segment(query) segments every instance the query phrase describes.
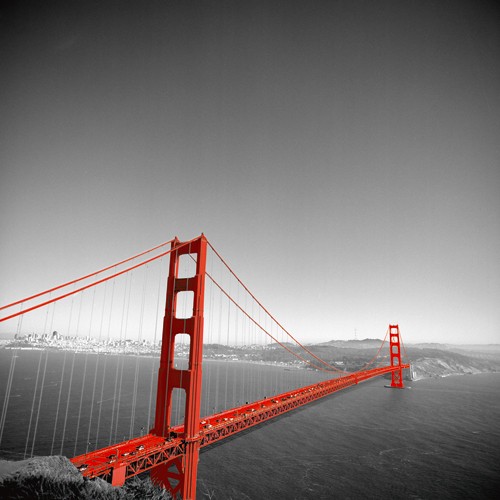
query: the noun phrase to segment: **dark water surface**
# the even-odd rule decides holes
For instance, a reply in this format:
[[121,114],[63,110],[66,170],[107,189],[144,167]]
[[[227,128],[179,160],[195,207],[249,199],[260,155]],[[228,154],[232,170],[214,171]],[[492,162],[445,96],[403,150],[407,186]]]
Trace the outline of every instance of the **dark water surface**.
[[[156,388],[159,359],[151,357],[106,355],[40,350],[0,349],[0,405],[4,404],[6,389],[10,368],[14,362],[14,374],[0,447],[0,456],[19,460],[34,455],[62,454],[70,457],[147,433],[154,423]],[[331,376],[306,370],[240,362],[205,360],[203,366],[203,379],[201,413],[205,416],[249,402],[314,383]],[[172,425],[183,421],[185,400],[183,391],[174,390],[172,417]],[[185,368],[186,360],[176,360],[177,368]]]
[[[198,472],[198,498],[231,499],[360,499],[364,498],[439,499],[495,498],[500,488],[500,373],[424,380],[408,384],[407,390],[386,389],[384,379],[377,379],[344,391],[270,422],[202,452]],[[24,453],[49,454],[54,443],[54,454],[61,451],[68,456],[101,446],[146,432],[152,419],[156,387],[150,381],[156,379],[158,359],[121,356],[103,356],[55,352],[17,351],[16,366],[0,453],[3,458],[23,458]],[[204,364],[204,395],[202,410],[205,414],[243,402],[311,383],[323,377],[314,372],[240,363],[209,361]],[[0,404],[4,403],[4,393],[13,351],[0,350]],[[35,399],[36,373],[40,373]],[[174,416],[183,418],[180,408]],[[47,369],[41,379],[46,359]],[[30,427],[30,438],[25,439]]]
[[500,373],[424,380],[409,384],[406,390],[386,389],[381,378],[344,391],[282,417],[228,443],[203,453],[200,461],[198,485],[200,492],[214,492],[217,499],[273,498],[278,499],[351,499],[374,498],[427,499],[480,499],[497,498],[500,490]]

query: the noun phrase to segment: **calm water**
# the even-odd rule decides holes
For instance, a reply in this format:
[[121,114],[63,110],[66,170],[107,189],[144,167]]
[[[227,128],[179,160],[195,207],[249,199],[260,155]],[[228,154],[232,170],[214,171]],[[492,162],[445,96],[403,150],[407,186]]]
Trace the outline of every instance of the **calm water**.
[[393,390],[385,388],[383,379],[377,379],[356,388],[347,390],[283,417],[232,441],[202,454],[199,470],[199,492],[214,492],[217,499],[273,498],[280,499],[344,499],[381,498],[422,499],[480,499],[497,498],[500,490],[500,373],[419,381],[411,384],[411,389]]
[[[198,477],[198,498],[239,499],[423,498],[493,498],[500,485],[500,373],[418,381],[405,390],[391,390],[384,387],[385,380],[378,379],[329,397],[202,452]],[[79,454],[88,447],[107,445],[110,437],[120,440],[130,434],[139,435],[149,426],[150,411],[151,375],[157,376],[157,360],[146,358],[49,353],[41,400],[39,396],[42,385],[40,378],[34,405],[33,400],[38,364],[43,370],[46,357],[37,351],[18,351],[15,376],[1,448],[3,457],[21,458],[25,450],[48,455],[56,431],[54,453],[59,453],[64,425],[66,420],[64,453],[71,457],[75,448]],[[204,364],[205,395],[202,407],[206,413],[236,404],[245,398],[253,399],[285,390],[290,386],[312,383],[319,375],[310,372],[263,366],[212,361]],[[0,350],[0,401],[2,405],[12,352]],[[26,437],[32,408],[35,417],[40,401],[40,414],[35,443]],[[268,394],[262,394],[264,379],[268,385]],[[32,419],[30,435],[35,433],[35,418]],[[56,420],[58,402],[61,416]],[[177,418],[182,418],[181,410],[177,410]],[[134,404],[135,383],[138,389]],[[65,374],[61,382],[62,366]]]
[[[85,452],[147,433],[153,424],[156,393],[156,382],[159,358],[87,354],[67,352],[32,350],[0,350],[0,404],[3,405],[10,365],[15,360],[14,375],[6,417],[6,423],[0,446],[0,456],[17,459],[33,455],[62,454],[71,457]],[[239,362],[205,360],[203,368],[202,417],[252,401],[317,382],[327,377],[311,371]],[[182,391],[174,390],[172,418],[174,425],[183,421],[185,400]],[[176,360],[177,368],[185,368],[186,360]]]

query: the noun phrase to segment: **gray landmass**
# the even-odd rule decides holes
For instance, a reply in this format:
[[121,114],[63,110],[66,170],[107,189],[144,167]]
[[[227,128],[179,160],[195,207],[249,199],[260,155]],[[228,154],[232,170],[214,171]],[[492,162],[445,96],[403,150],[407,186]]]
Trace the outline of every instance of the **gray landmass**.
[[[403,345],[403,361],[411,363],[411,370],[404,376],[413,380],[425,378],[484,373],[500,371],[500,344],[478,345],[457,345],[433,343]],[[111,339],[104,341],[86,337],[61,337],[55,332],[50,335],[30,335],[2,341],[0,348],[27,350],[56,350],[98,354],[103,355],[127,355],[159,357],[162,343],[156,342]],[[296,344],[288,343],[259,345],[229,346],[218,344],[204,344],[204,359],[236,361],[271,364],[296,368],[314,369],[314,365],[320,364],[312,356],[307,354]],[[366,339],[360,340],[335,340],[306,346],[308,350],[317,357],[347,373],[364,369],[377,353],[379,354],[375,363],[367,367],[388,365],[390,362],[387,344],[378,353],[382,339]],[[181,359],[188,357],[189,346],[180,344],[176,346],[176,356]],[[311,361],[310,366],[292,355],[290,350]]]

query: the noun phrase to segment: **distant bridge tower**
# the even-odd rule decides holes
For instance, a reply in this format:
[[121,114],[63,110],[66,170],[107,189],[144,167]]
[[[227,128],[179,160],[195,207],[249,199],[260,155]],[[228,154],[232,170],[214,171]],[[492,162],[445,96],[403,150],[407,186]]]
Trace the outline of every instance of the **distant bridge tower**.
[[[172,244],[173,251],[170,255],[169,275],[167,285],[165,317],[164,319],[156,404],[155,423],[150,433],[168,438],[171,426],[172,398],[173,389],[181,389],[185,391],[184,433],[185,447],[185,454],[177,456],[167,463],[155,467],[151,472],[152,480],[166,488],[174,498],[180,497],[184,500],[194,500],[196,496],[196,481],[201,437],[199,433],[200,408],[202,381],[203,323],[205,279],[207,240],[203,234],[198,238],[188,244],[183,244],[176,238]],[[188,370],[177,370],[174,365],[175,347],[175,339],[178,334],[187,334],[190,338]],[[178,293],[192,292],[193,303],[192,314],[189,318],[179,318],[176,310]],[[179,260],[182,255],[191,255],[196,262],[196,270],[194,276],[186,277],[179,277]]]
[[390,349],[391,366],[394,367],[400,366],[399,370],[392,371],[392,379],[390,387],[397,388],[404,388],[402,371],[401,348],[400,344],[400,340],[399,325],[389,325]]

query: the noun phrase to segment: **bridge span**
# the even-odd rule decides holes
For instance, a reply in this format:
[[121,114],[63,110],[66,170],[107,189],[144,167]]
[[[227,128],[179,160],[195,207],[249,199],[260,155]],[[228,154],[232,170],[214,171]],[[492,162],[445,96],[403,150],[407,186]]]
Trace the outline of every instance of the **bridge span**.
[[[161,345],[153,416],[141,429],[150,429],[148,434],[137,437],[136,405],[139,388],[139,365],[137,356],[131,397],[132,414],[129,420],[129,439],[103,447],[98,447],[102,406],[105,379],[113,376],[106,367],[106,358],[102,370],[97,359],[93,377],[87,374],[88,356],[83,357],[83,373],[77,374],[74,352],[71,362],[64,357],[58,392],[51,451],[58,435],[58,422],[63,424],[61,442],[62,451],[72,411],[77,431],[73,434],[74,456],[71,461],[86,478],[104,478],[116,487],[140,473],[149,472],[153,481],[167,489],[174,498],[195,499],[199,450],[317,400],[375,377],[391,374],[390,388],[404,388],[402,369],[410,368],[402,359],[402,344],[398,325],[388,325],[390,364],[383,366],[375,362],[386,339],[374,357],[358,371],[349,373],[338,368],[333,361],[327,362],[289,333],[255,297],[203,235],[182,243],[177,238],[94,273],[1,307],[8,312],[0,321],[8,321],[41,310],[47,324],[50,306],[53,323],[55,303],[81,293],[78,313],[73,314],[74,301],[72,297],[68,323],[70,331],[73,316],[77,316],[76,331],[82,330],[81,318],[88,317],[87,333],[97,328],[100,339],[104,325],[108,324],[108,336],[113,322],[120,323],[120,339],[128,346],[129,322],[134,271],[169,255],[164,315],[161,330]],[[243,335],[240,345],[261,345],[264,355],[277,350],[291,357],[293,365],[321,372],[325,379],[312,384],[300,383],[293,389],[217,412],[201,411],[202,371],[205,344],[215,345],[204,338],[206,308],[213,314],[208,325],[214,326],[220,340],[222,330],[227,331],[228,346],[230,335]],[[32,457],[41,415],[47,362],[40,354],[25,447],[25,459],[28,454],[30,439]],[[123,365],[117,363],[114,375],[110,426],[106,429],[110,442],[119,441],[118,420],[122,399]],[[112,296],[103,295],[101,313],[96,312],[96,286],[126,275],[122,301],[118,315],[112,311],[115,294],[115,280],[109,287]],[[0,421],[0,444],[7,420],[10,397],[17,356],[13,353]],[[142,281],[142,294],[137,295],[140,308],[137,346],[141,346],[141,337],[146,316],[147,274]],[[174,395],[180,393],[184,398],[181,421],[173,419]],[[83,305],[83,292],[92,288],[91,307],[86,315]],[[85,412],[84,393],[86,387],[91,390],[90,411]],[[76,450],[83,432],[86,445],[85,453],[77,455]],[[157,254],[133,265],[126,264],[156,250]],[[88,284],[81,283],[105,272],[110,275]],[[263,336],[268,344],[255,344],[255,331]],[[81,432],[80,427],[82,414],[89,414],[89,421]],[[205,301],[206,280],[212,285],[210,299]],[[223,270],[232,281],[226,286],[220,279]],[[187,347],[179,352],[179,338],[187,339]],[[214,296],[225,301],[226,305],[214,306]],[[207,272],[207,253],[209,249],[213,259]],[[155,332],[158,325],[158,298],[156,305]],[[216,276],[214,261],[219,263],[221,270]],[[93,438],[96,449],[87,451]],[[98,386],[98,373],[102,373],[102,386]],[[81,380],[81,385],[74,389],[74,380]],[[186,295],[191,301],[182,309]],[[64,366],[71,367],[68,380]],[[67,387],[67,397],[64,401],[63,387]],[[154,388],[152,371],[150,395]],[[162,274],[157,279],[159,293]],[[58,292],[71,285],[71,291]],[[181,369],[179,357],[186,361]],[[125,263],[129,268],[118,270]],[[50,294],[48,299],[40,299],[46,294]],[[11,310],[20,305],[21,311]],[[42,302],[31,305],[35,299]],[[227,372],[225,387],[227,396]]]
[[[206,417],[199,421],[199,434],[190,439],[197,440],[202,448],[223,440],[238,433],[344,389],[354,386],[369,379],[396,371],[401,368],[388,366],[361,371],[304,387],[300,389],[283,393]],[[159,465],[176,464],[185,454],[186,438],[183,425],[173,426],[167,437],[149,434],[92,452],[74,457],[70,460],[82,473],[85,477],[92,478],[100,477],[116,486],[123,485],[127,479],[153,469]],[[410,364],[402,364],[401,369],[408,369]]]

